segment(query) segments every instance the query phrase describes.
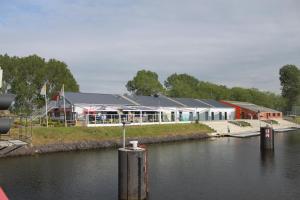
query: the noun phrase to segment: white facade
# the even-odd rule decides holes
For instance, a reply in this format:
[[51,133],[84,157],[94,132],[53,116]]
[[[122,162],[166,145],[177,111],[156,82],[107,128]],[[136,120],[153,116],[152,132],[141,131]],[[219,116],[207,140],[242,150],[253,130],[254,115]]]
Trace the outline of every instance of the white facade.
[[[83,93],[71,93],[69,97],[72,100],[68,100],[68,94],[67,97],[68,102],[67,107],[69,110],[70,119],[74,120],[75,124],[79,124],[91,127],[102,126],[121,126],[123,122],[127,122],[133,125],[161,124],[180,123],[191,123],[197,121],[231,120],[234,120],[235,116],[235,108],[226,106],[222,107],[223,105],[215,101],[211,105],[207,100],[206,102],[194,99],[179,99],[181,98],[174,99],[167,97],[157,97],[162,99],[156,99],[156,97],[145,97],[145,96],[139,99],[137,97],[130,99],[130,96],[126,96],[125,101],[122,95],[89,94]],[[115,100],[115,105],[110,103]],[[103,104],[98,104],[103,102]]]

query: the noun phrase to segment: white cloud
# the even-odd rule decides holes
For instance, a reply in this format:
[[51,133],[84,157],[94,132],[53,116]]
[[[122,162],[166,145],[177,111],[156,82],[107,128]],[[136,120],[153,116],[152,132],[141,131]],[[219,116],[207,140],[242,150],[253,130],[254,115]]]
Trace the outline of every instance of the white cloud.
[[191,74],[202,80],[233,86],[255,87],[265,90],[279,91],[278,71],[281,66],[288,63],[300,64],[300,58],[297,54],[300,50],[300,22],[299,3],[295,0],[277,1],[265,0],[242,1],[234,0],[225,1],[217,0],[192,0],[186,1],[166,0],[162,1],[130,0],[115,0],[95,1],[81,0],[73,1],[67,0],[63,1],[29,0],[25,3],[17,0],[0,2],[0,53],[22,56],[35,53],[47,58],[53,57],[65,61],[70,67],[79,82],[82,91],[103,92],[125,92],[125,84],[127,80],[131,79],[137,70],[144,68],[155,71],[160,75],[161,81],[174,72]]

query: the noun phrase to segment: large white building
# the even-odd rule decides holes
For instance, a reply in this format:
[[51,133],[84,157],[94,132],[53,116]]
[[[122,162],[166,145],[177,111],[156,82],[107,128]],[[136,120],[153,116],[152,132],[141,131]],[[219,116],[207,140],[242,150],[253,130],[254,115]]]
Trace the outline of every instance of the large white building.
[[[171,98],[163,95],[151,96],[121,95],[88,93],[78,93],[66,92],[65,97],[67,117],[67,120],[76,124],[90,127],[99,126],[121,126],[123,121],[128,122],[132,125],[158,124],[175,123],[190,123],[196,121],[225,120],[233,120],[235,115],[235,108],[220,103],[214,100],[204,100],[188,98]],[[50,117],[54,119],[64,120],[64,110],[62,97],[58,99],[53,107],[50,113]]]

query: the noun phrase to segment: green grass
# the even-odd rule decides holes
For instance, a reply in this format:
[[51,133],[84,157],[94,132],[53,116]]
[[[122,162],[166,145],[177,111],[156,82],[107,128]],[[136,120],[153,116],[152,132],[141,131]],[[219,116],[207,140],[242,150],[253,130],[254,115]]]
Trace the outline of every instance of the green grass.
[[241,127],[246,127],[251,126],[251,124],[247,122],[243,121],[229,121],[229,123],[231,123]]
[[300,124],[300,116],[297,116],[293,118],[293,122],[298,123],[296,124]]
[[261,120],[264,122],[270,124],[277,124],[279,123],[275,120]]
[[[32,141],[33,145],[39,145],[57,143],[63,142],[64,143],[78,142],[82,141],[105,140],[119,140],[121,136],[122,132],[122,127],[90,127],[92,128],[84,127],[48,127],[50,128],[42,127],[34,127],[33,130],[33,134]],[[183,135],[199,133],[210,133],[214,131],[207,126],[202,124],[195,124],[178,124],[158,125],[130,126],[126,127],[126,137],[158,137],[172,135]]]

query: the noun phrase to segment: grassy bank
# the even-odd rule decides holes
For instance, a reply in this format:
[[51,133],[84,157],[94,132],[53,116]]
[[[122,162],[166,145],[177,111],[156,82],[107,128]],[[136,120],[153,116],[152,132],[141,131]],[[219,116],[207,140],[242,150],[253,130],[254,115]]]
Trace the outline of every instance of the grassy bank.
[[[58,143],[68,143],[84,141],[115,140],[119,140],[121,136],[122,131],[122,127],[98,127],[94,128],[80,127],[48,127],[50,128],[43,127],[33,128],[33,136],[32,141],[33,145],[38,145]],[[167,125],[158,125],[136,126],[130,126],[126,127],[126,137],[156,137],[172,135],[182,135],[208,133],[214,131],[207,126],[202,124],[169,124]]]
[[300,124],[300,117],[298,116],[293,119],[293,120],[295,123]]

